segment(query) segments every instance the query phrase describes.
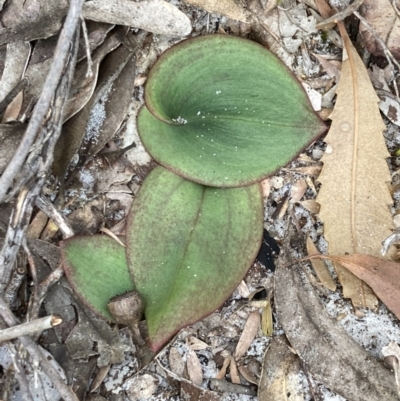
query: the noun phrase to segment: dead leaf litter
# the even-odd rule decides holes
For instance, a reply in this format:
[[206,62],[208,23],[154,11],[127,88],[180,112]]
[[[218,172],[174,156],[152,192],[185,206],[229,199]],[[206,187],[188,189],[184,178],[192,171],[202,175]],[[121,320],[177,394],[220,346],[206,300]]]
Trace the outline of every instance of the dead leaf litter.
[[[346,179],[338,174],[339,166],[329,173],[329,158],[334,158],[340,144],[332,138],[332,129],[326,141],[318,140],[291,164],[263,182],[266,230],[273,243],[264,238],[265,257],[254,264],[239,287],[218,311],[181,331],[144,369],[140,370],[136,348],[127,329],[107,325],[78,304],[64,279],[50,290],[43,306],[47,313],[62,313],[64,322],[53,332],[41,336],[42,345],[51,351],[55,366],[77,381],[77,392],[82,398],[87,391],[79,377],[91,381],[98,375],[94,391],[112,401],[147,399],[153,401],[195,399],[233,401],[280,400],[283,393],[289,391],[293,400],[343,401],[346,394],[351,401],[371,390],[371,399],[396,399],[395,375],[375,362],[391,355],[398,356],[400,327],[398,319],[374,298],[371,303],[344,299],[332,264],[302,263],[301,267],[283,266],[275,247],[290,249],[290,261],[306,256],[306,242],[308,254],[328,253],[328,245],[341,255],[355,250],[334,245],[328,226],[337,223],[343,227],[343,202],[335,194],[343,193]],[[136,128],[136,115],[143,102],[143,88],[149,68],[161,53],[188,35],[193,36],[209,33],[227,33],[254,38],[277,54],[302,82],[315,109],[328,116],[334,106],[333,122],[347,132],[337,106],[349,89],[339,85],[348,68],[348,59],[341,65],[341,38],[333,27],[322,33],[314,27],[326,17],[318,6],[319,1],[213,1],[209,0],[116,2],[122,22],[109,17],[115,12],[106,1],[93,0],[85,3],[84,16],[92,21],[87,23],[92,55],[91,76],[83,45],[78,52],[80,79],[73,82],[74,95],[69,102],[69,120],[64,124],[59,146],[55,153],[55,168],[66,180],[65,196],[60,210],[76,234],[95,234],[103,227],[119,235],[124,234],[124,222],[131,203],[143,180],[154,165],[141,144]],[[1,101],[24,76],[29,77],[29,85],[6,113],[8,117],[24,123],[40,93],[51,63],[59,29],[68,7],[65,2],[50,4],[41,11],[22,8],[20,0],[2,10],[3,29],[0,36],[7,48],[3,61],[0,93]],[[376,63],[368,70],[379,100],[371,85],[366,99],[377,106],[366,106],[364,120],[373,116],[379,136],[385,126],[379,122],[378,104],[385,116],[387,152],[380,137],[370,144],[373,153],[364,158],[357,171],[380,178],[380,184],[360,182],[358,188],[369,188],[380,201],[382,218],[367,227],[374,241],[374,255],[380,252],[380,244],[391,232],[390,210],[398,215],[400,206],[400,176],[397,171],[400,164],[399,99],[392,91],[396,81],[391,70]],[[342,350],[335,349],[346,377],[356,377],[359,370],[377,369],[382,389],[373,378],[366,377],[355,395],[355,378],[344,390],[336,371],[328,373],[313,360],[312,349],[301,347],[310,339],[292,324],[297,322],[293,312],[310,306],[321,311],[319,333],[327,342],[334,333],[356,359],[365,355],[369,362],[358,366],[346,365],[340,357]],[[389,10],[385,14],[371,1],[366,0],[360,11],[395,56],[399,55],[399,19],[389,0],[378,5]],[[41,281],[57,267],[49,250],[42,248],[36,251],[29,242]],[[366,27],[360,24],[362,42],[379,62],[383,52]],[[39,241],[44,225],[50,230],[46,216],[37,214],[31,225],[32,241]],[[40,391],[55,401],[59,396],[52,389],[48,378],[42,370],[37,370],[43,387]],[[0,364],[5,371],[13,362],[13,349],[1,346]],[[155,34],[139,38],[136,28],[131,36],[125,35],[127,28],[112,28],[115,23],[144,29]],[[58,202],[55,179],[47,181],[44,191],[52,201]],[[389,166],[393,177],[390,192],[395,200],[392,206],[386,182],[391,180],[384,160],[390,153]],[[1,228],[7,228],[10,212],[2,205],[0,211]],[[26,297],[16,301],[20,309],[27,303],[27,283],[22,286]],[[320,205],[314,200],[318,191],[325,228],[317,215]],[[323,341],[315,341],[314,349],[324,356]],[[134,56],[128,51],[131,39],[139,46]],[[343,9],[349,2],[330,1],[332,7]],[[104,60],[111,60],[111,67],[101,76]],[[8,162],[8,155],[0,152],[2,170]],[[123,63],[114,71],[112,57],[118,57]],[[20,12],[21,16],[16,27],[9,25]],[[113,153],[133,144],[137,145],[124,153]],[[379,165],[378,172],[368,173],[370,165]],[[129,87],[133,97],[124,96],[123,87]],[[288,281],[274,283],[274,274]],[[18,125],[11,134],[20,138]],[[65,140],[69,132],[76,132],[71,140]],[[22,396],[14,386],[15,400]],[[6,135],[11,130],[8,125],[1,131]],[[29,364],[28,380],[34,380]],[[26,42],[37,40],[32,49]],[[136,72],[128,75],[125,65]],[[273,273],[274,260],[280,271]],[[137,10],[134,17],[125,10]],[[344,40],[347,53],[353,51]],[[348,146],[346,137],[338,141]],[[363,242],[361,249],[373,246]],[[117,108],[116,97],[123,102]],[[0,380],[8,380],[3,372]],[[290,304],[296,295],[300,299]]]

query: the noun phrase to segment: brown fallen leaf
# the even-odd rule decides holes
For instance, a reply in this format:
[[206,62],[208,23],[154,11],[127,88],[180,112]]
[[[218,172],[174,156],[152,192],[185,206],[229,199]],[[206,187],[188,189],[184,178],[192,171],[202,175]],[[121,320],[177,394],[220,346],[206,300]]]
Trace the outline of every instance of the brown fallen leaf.
[[241,383],[238,371],[237,365],[235,360],[231,355],[230,370],[231,382],[235,384],[239,384]]
[[4,62],[4,68],[3,72],[1,76],[0,85],[0,101],[3,101],[6,96],[18,83],[21,80],[27,65],[27,61],[31,53],[31,44],[20,41],[15,42],[11,42],[7,44],[7,48],[6,55]]
[[67,0],[38,2],[36,1],[27,2],[24,0],[16,0],[8,3],[2,10],[0,18],[2,26],[0,33],[0,45],[11,41],[20,40],[27,42],[38,39],[47,38],[57,33],[60,29],[64,18],[68,10],[69,5]]
[[305,193],[308,187],[307,182],[303,179],[299,179],[292,185],[290,193],[290,201],[293,203],[299,202]]
[[163,0],[145,0],[137,3],[127,0],[115,0],[111,2],[107,0],[93,0],[85,2],[82,9],[84,18],[100,22],[123,25],[142,29],[154,33],[175,36],[185,36],[190,34],[192,28],[189,18],[176,7]]
[[194,351],[201,350],[203,350],[210,347],[209,345],[197,338],[191,335],[187,341],[187,343],[188,347]]
[[320,204],[313,199],[308,200],[300,201],[299,204],[312,213],[316,214],[319,213],[320,209]]
[[260,325],[260,315],[258,311],[253,311],[249,316],[244,327],[243,331],[241,335],[234,354],[236,360],[237,360],[246,353],[257,333]]
[[[337,90],[338,97],[334,110],[331,115],[332,125],[325,140],[332,149],[330,154],[325,153],[322,159],[324,165],[319,181],[323,184],[316,200],[321,204],[320,217],[324,224],[324,234],[329,243],[329,253],[334,254],[353,254],[358,253],[379,255],[382,241],[391,234],[392,223],[389,206],[392,202],[386,183],[391,179],[385,158],[389,156],[382,133],[385,128],[377,104],[379,100],[372,86],[367,72],[362,61],[353,46],[342,23],[337,23],[345,45],[342,70]],[[351,299],[354,306],[376,308],[377,300],[370,288],[345,269],[335,265],[343,290],[344,297]]]
[[360,279],[364,281],[373,289],[375,293],[390,310],[400,319],[400,264],[386,259],[369,255],[354,254],[350,255],[327,256],[321,255],[322,258],[331,260],[339,264],[349,270]]
[[[378,1],[374,0],[366,0],[360,9],[360,13],[372,27],[376,34],[381,38],[397,60],[400,58],[400,49],[399,45],[400,37],[400,20],[399,16],[390,0],[382,0]],[[372,34],[365,26],[364,24],[360,23],[359,29],[364,44],[368,51],[375,55],[384,56],[384,51]],[[399,7],[399,3],[397,0],[397,7]]]
[[215,379],[221,380],[224,379],[225,375],[226,375],[227,369],[229,366],[231,361],[231,357],[229,356],[225,356],[223,364],[219,372],[216,374]]
[[202,384],[203,380],[203,375],[201,365],[199,360],[196,354],[191,348],[188,352],[187,359],[187,369],[190,380],[190,381],[196,385],[200,386]]
[[278,319],[291,345],[306,365],[309,372],[333,391],[348,400],[355,401],[396,401],[398,397],[394,381],[389,370],[385,369],[378,360],[373,357],[349,336],[340,323],[330,316],[300,266],[283,267],[288,261],[288,249],[283,249],[281,253],[275,275],[275,302]]
[[180,400],[187,400],[210,401],[220,401],[220,396],[216,393],[194,385],[186,380],[181,380],[180,385]]
[[300,378],[299,374],[300,370],[300,361],[297,355],[293,354],[289,349],[289,344],[284,336],[279,336],[273,338],[264,358],[261,377],[259,386],[258,395],[259,401],[286,401],[289,399],[286,394],[290,394],[290,400],[296,401],[300,401],[304,400],[304,396],[301,392]]
[[[336,291],[336,285],[332,278],[330,273],[324,261],[317,258],[312,258],[310,261],[318,278],[322,284],[327,288],[332,291]],[[309,255],[311,256],[320,254],[314,243],[311,238],[307,236],[306,244],[308,256]]]
[[268,300],[266,304],[263,308],[261,318],[261,326],[263,334],[268,337],[272,337],[273,333],[273,321],[272,308],[270,300]]
[[169,358],[168,358],[171,371],[178,376],[181,377],[183,376],[185,367],[184,363],[183,358],[179,351],[176,347],[172,346],[169,352]]

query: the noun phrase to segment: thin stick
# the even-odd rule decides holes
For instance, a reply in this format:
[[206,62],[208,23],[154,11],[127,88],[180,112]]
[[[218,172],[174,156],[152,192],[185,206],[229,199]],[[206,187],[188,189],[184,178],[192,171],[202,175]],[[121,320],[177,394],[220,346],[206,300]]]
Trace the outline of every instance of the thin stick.
[[14,87],[6,96],[3,101],[0,102],[0,113],[2,113],[16,96],[16,95],[28,85],[28,81],[27,78],[23,78],[22,80],[17,83]]
[[2,202],[6,194],[14,179],[20,170],[41,127],[44,119],[48,111],[50,104],[63,72],[67,58],[69,55],[71,43],[76,30],[84,0],[71,0],[69,10],[56,47],[52,64],[46,78],[41,94],[35,107],[23,138],[11,161],[9,163],[0,178],[0,202]]
[[2,330],[0,330],[0,343],[14,339],[21,336],[38,334],[44,331],[54,327],[62,323],[61,317],[57,315],[50,315],[43,318],[38,319]]
[[12,307],[16,300],[18,291],[25,277],[26,273],[26,258],[24,254],[21,253],[17,255],[17,268],[13,270],[10,281],[5,290],[4,297],[5,301]]
[[68,238],[74,236],[74,233],[70,225],[67,221],[55,207],[53,204],[46,199],[40,196],[36,200],[36,206],[40,208],[50,219],[54,221],[54,222],[63,234],[63,238]]
[[36,287],[30,299],[28,311],[28,315],[31,319],[37,317],[39,313],[40,307],[46,295],[49,288],[60,280],[60,278],[64,275],[64,271],[61,265],[60,265],[51,273],[38,285]]
[[88,35],[87,28],[85,21],[85,19],[81,17],[81,21],[82,31],[85,43],[86,54],[87,60],[87,67],[86,78],[91,77],[93,74],[92,65],[93,65],[91,56],[90,52],[90,48]]
[[347,17],[353,13],[362,5],[365,0],[355,0],[355,1],[343,10],[324,20],[315,25],[317,29],[323,29],[328,25],[332,23],[336,23],[343,20]]
[[29,384],[20,361],[20,356],[15,347],[13,343],[8,343],[7,346],[9,352],[14,366],[14,373],[17,379],[22,395],[22,399],[28,401],[34,401],[30,389]]
[[[52,382],[59,392],[64,401],[79,401],[76,395],[70,387],[65,382],[58,372],[43,354],[38,345],[28,336],[21,336],[19,339],[21,343],[31,356],[35,360],[39,363],[42,369]],[[0,296],[0,315],[8,326],[14,326],[18,324],[18,321],[2,298]]]

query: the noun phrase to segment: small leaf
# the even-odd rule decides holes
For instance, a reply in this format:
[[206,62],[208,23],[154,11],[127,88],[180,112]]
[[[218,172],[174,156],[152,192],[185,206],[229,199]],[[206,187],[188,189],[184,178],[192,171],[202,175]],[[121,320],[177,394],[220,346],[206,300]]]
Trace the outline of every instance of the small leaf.
[[399,263],[370,255],[352,254],[354,255],[332,256],[326,256],[324,257],[337,263],[344,267],[360,279],[367,283],[386,306],[400,319],[400,267]]
[[221,187],[241,186],[263,179],[285,165],[325,130],[325,125],[314,112],[306,94],[299,83],[278,58],[257,43],[226,35],[207,35],[179,43],[163,54],[151,70],[146,84],[145,95],[146,106],[141,109],[138,116],[138,130],[145,148],[157,162],[187,179],[206,185]]
[[236,360],[242,357],[246,353],[257,334],[260,324],[260,315],[258,311],[253,311],[249,316],[244,327],[243,331],[241,335],[234,354]]
[[[381,242],[391,234],[392,218],[390,211],[391,197],[386,183],[391,179],[386,160],[389,155],[382,133],[385,127],[377,104],[379,100],[373,87],[364,64],[350,40],[341,21],[338,26],[344,42],[343,63],[340,79],[337,89],[337,99],[334,110],[331,115],[332,124],[325,141],[333,148],[331,153],[325,153],[321,160],[325,163],[318,179],[322,185],[317,198],[321,206],[320,217],[324,224],[324,235],[328,242],[330,254],[362,254],[380,255]],[[350,298],[354,306],[376,308],[377,300],[370,288],[345,269],[335,265],[339,280],[343,288],[344,297]]]
[[190,381],[198,386],[202,385],[203,379],[203,375],[201,365],[196,353],[192,350],[191,349],[188,351],[187,360],[187,369]]
[[202,318],[217,309],[235,289],[256,257],[262,239],[263,229],[263,215],[261,190],[259,185],[230,189],[220,189],[202,186],[186,180],[161,167],[156,167],[147,177],[131,209],[127,227],[127,258],[136,288],[145,301],[145,314],[148,325],[150,344],[153,350],[157,350],[175,333],[181,328]]
[[107,236],[101,235],[96,235],[92,236],[83,236],[75,237],[65,240],[60,243],[62,254],[64,269],[67,277],[74,290],[85,304],[95,312],[104,318],[113,321],[113,319],[107,308],[107,304],[110,298],[134,289],[126,261],[125,248],[120,245],[113,239]]
[[[314,270],[318,278],[322,284],[327,288],[332,291],[336,291],[336,285],[330,273],[328,268],[323,260],[315,259],[314,258],[310,260]],[[308,235],[307,237],[306,244],[307,252],[310,256],[315,255],[319,255],[320,253],[312,240]]]

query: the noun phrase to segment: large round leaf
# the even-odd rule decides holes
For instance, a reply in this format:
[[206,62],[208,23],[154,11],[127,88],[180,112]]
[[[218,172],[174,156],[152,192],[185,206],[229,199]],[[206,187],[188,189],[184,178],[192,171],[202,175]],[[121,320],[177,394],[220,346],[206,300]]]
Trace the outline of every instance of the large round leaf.
[[225,35],[210,35],[184,41],[176,45],[162,55],[151,70],[145,88],[145,106],[140,110],[137,123],[140,136],[146,149],[157,162],[187,179],[209,186],[228,187],[245,185],[262,179],[286,164],[325,130],[325,125],[314,112],[306,94],[297,80],[281,61],[259,44],[239,38]]
[[107,320],[114,320],[107,308],[107,304],[110,299],[115,296],[133,290],[134,288],[129,272],[124,248],[113,239],[104,235],[97,235],[93,236],[77,236],[61,242],[60,245],[62,251],[63,265],[67,278],[74,290],[83,302],[95,312]]
[[136,289],[144,300],[151,348],[156,350],[181,328],[200,319],[217,309],[235,289],[256,257],[262,240],[263,230],[263,209],[262,198],[259,184],[238,188],[218,188],[206,187],[186,180],[161,167],[156,167],[145,180],[132,206],[127,226],[127,259]]

